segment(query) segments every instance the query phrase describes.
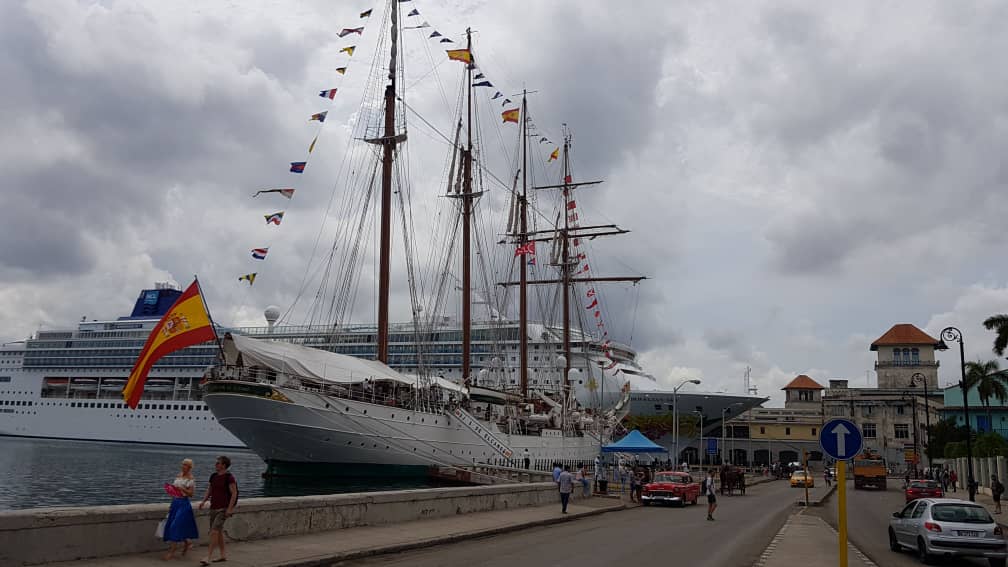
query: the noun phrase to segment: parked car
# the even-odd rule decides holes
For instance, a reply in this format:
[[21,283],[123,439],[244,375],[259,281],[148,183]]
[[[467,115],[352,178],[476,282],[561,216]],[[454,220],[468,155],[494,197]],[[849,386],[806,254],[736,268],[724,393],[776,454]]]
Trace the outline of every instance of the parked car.
[[893,513],[888,530],[888,534],[891,550],[897,552],[905,548],[915,551],[922,563],[927,563],[936,557],[976,557],[987,558],[991,567],[1005,567],[1008,556],[1008,546],[1001,528],[983,506],[967,501],[954,499],[920,498],[910,502],[899,512]]
[[676,503],[682,506],[687,502],[696,505],[702,487],[688,473],[675,471],[656,472],[652,481],[644,486],[641,495],[642,504],[648,507],[652,502],[659,503]]
[[906,503],[919,498],[944,498],[944,493],[940,485],[937,481],[922,480],[912,480],[905,490]]
[[807,474],[803,471],[799,470],[792,473],[790,480],[790,487],[803,487],[814,488],[814,479],[811,473]]

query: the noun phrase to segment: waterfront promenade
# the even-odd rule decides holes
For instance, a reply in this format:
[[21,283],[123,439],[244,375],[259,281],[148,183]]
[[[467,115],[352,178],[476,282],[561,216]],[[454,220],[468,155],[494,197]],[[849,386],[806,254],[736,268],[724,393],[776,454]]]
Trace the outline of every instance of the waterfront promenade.
[[[787,481],[752,480],[745,496],[720,496],[714,522],[705,522],[706,506],[667,507],[661,506],[641,507],[618,495],[580,500],[571,505],[569,514],[561,515],[558,504],[480,512],[376,526],[361,526],[315,533],[228,543],[228,565],[273,567],[313,565],[427,567],[468,564],[495,567],[512,567],[516,564],[585,567],[631,564],[642,566],[667,566],[671,558],[700,567],[790,567],[794,565],[837,565],[836,490],[819,485],[810,491],[810,508],[803,507],[804,490],[789,488]],[[855,490],[848,484],[850,538],[848,567],[917,565],[913,554],[888,551],[885,529],[891,512],[902,507],[903,492],[895,483],[886,491]],[[67,567],[197,565],[207,550],[203,545],[193,549],[186,558],[165,563],[161,558],[163,551],[48,564]],[[963,564],[972,567],[987,563],[966,559]],[[990,496],[978,495],[978,502],[990,505]]]
[[[593,498],[572,503],[566,515],[560,514],[560,504],[458,515],[450,517],[378,526],[365,526],[305,535],[240,542],[231,542],[228,546],[228,566],[285,567],[327,565],[338,562],[417,549],[524,529],[554,525],[578,519],[624,509],[624,503],[618,498]],[[50,566],[97,567],[162,567],[179,563],[196,563],[205,556],[206,547],[202,545],[191,550],[184,560],[165,562],[162,558],[164,552],[157,552],[80,561],[49,563]]]

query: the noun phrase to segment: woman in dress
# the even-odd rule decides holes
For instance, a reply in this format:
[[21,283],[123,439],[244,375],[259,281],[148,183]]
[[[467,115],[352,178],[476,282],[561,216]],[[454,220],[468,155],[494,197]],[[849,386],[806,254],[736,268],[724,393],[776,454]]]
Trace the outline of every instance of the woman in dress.
[[171,483],[182,495],[173,497],[168,515],[165,522],[163,540],[170,543],[169,551],[163,558],[169,560],[174,558],[178,543],[183,543],[182,553],[183,557],[191,547],[191,540],[198,539],[198,532],[194,514],[190,501],[194,493],[195,483],[192,473],[193,463],[191,459],[183,459],[181,466],[181,472]]

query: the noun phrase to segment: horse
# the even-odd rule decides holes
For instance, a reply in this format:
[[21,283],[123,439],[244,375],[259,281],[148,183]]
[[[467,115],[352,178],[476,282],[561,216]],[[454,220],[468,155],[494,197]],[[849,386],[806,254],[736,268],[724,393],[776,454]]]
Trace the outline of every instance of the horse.
[[735,467],[727,466],[721,468],[720,475],[721,486],[720,491],[723,496],[727,492],[729,496],[737,489],[741,495],[745,495],[745,476],[744,471]]

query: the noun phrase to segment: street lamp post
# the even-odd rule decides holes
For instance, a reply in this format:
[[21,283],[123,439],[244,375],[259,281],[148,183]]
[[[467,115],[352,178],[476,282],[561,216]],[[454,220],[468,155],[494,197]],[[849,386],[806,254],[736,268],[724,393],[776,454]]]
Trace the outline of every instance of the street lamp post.
[[[917,471],[918,447],[918,426],[916,400],[916,394],[911,395],[912,407],[913,447],[914,461],[912,464],[915,479],[917,476]],[[905,401],[906,397],[904,394],[903,398]]]
[[[722,433],[720,453],[721,459],[721,467],[726,464],[725,454],[726,436],[726,415],[731,411],[731,407],[742,405],[743,404],[737,402],[725,407],[721,409],[722,419]],[[734,438],[734,431],[733,436]]]
[[685,379],[673,389],[673,428],[675,455],[676,462],[674,464],[676,468],[678,468],[679,450],[679,423],[677,411],[677,396],[679,389],[688,383],[697,384],[697,385],[702,382],[698,379]]
[[958,329],[950,326],[943,329],[940,334],[940,341],[936,346],[936,350],[948,350],[947,341],[955,341],[959,342],[961,378],[959,385],[962,391],[963,401],[963,409],[967,435],[966,439],[967,459],[967,488],[970,501],[975,502],[976,487],[972,463],[971,430],[969,411],[968,389],[966,379],[964,348],[962,332]]
[[703,464],[703,457],[705,453],[705,448],[703,442],[704,439],[703,434],[703,414],[701,406],[697,406],[697,409],[692,413],[696,413],[699,417],[699,436],[698,459],[698,465],[702,470]]
[[911,376],[911,386],[915,388],[917,379],[920,379],[923,384],[925,400],[925,421],[926,419],[925,437],[922,444],[927,455],[929,468],[931,464],[931,456],[929,450],[930,424],[930,419],[927,378],[923,373],[917,372]]

